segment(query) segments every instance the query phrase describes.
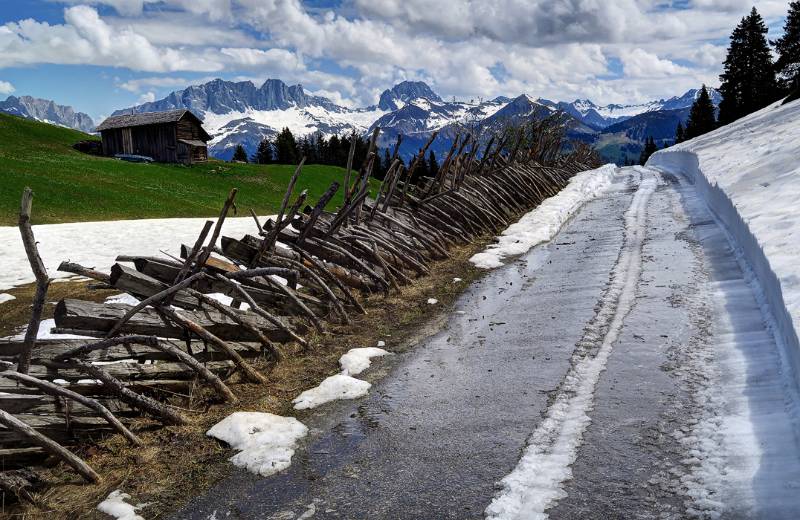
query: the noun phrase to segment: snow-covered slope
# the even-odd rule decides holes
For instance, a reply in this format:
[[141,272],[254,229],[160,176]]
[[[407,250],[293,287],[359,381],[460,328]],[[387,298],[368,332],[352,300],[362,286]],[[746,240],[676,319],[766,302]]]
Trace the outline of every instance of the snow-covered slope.
[[777,103],[708,134],[653,154],[647,165],[686,175],[693,181],[715,215],[719,219],[741,248],[740,254],[752,270],[776,319],[776,334],[784,344],[796,377],[800,377],[800,348],[797,341],[800,328],[800,241],[800,162],[797,157],[800,140],[800,100],[784,105]]

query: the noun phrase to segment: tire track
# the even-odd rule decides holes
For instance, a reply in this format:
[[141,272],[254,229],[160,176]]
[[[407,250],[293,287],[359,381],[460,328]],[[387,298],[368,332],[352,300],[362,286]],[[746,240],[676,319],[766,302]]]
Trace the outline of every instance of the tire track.
[[641,273],[642,248],[646,235],[646,211],[648,202],[659,182],[657,175],[650,170],[632,169],[641,180],[625,217],[625,241],[611,275],[610,286],[599,302],[596,315],[586,328],[571,361],[571,366],[544,418],[529,439],[528,444],[516,468],[499,483],[503,487],[485,511],[486,517],[495,520],[529,520],[547,518],[546,511],[566,496],[562,483],[572,477],[571,466],[582,443],[583,433],[591,422],[589,415],[594,405],[594,394],[597,383],[622,329],[625,318],[633,306]]

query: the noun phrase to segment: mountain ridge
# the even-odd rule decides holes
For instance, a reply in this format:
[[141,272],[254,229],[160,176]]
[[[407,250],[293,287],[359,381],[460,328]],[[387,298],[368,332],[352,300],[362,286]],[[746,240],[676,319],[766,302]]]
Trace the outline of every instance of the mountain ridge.
[[90,116],[82,112],[78,112],[71,106],[57,104],[53,101],[24,95],[25,96],[10,96],[4,101],[0,101],[0,112],[82,131],[89,133],[94,130],[95,124]]

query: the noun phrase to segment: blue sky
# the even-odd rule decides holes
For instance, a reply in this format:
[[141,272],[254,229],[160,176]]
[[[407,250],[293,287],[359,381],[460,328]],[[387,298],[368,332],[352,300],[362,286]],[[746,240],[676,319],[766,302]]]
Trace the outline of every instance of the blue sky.
[[[560,100],[588,98],[600,104],[634,102],[677,95],[704,82],[716,86],[730,31],[754,3],[747,0],[602,0],[450,0],[446,3],[427,0],[320,0],[304,2],[289,0],[0,0],[0,95],[32,95],[71,105],[97,119],[116,109],[159,98],[174,90],[215,78],[260,82],[271,77],[302,84],[306,89],[352,107],[374,103],[382,90],[404,79],[426,80],[443,97],[471,98],[526,94]],[[770,26],[770,38],[778,36],[789,1],[754,2]]]

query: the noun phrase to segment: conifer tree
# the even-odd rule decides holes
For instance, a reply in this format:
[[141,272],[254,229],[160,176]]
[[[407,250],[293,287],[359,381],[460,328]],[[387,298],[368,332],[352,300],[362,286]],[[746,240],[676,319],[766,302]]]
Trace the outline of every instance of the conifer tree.
[[277,136],[275,144],[277,158],[277,162],[281,164],[297,164],[297,143],[292,133],[288,128],[284,128]]
[[770,50],[765,36],[768,30],[763,19],[754,7],[750,14],[744,17],[732,33],[724,66],[724,73],[720,76],[721,84],[720,91],[723,97],[720,107],[719,123],[727,124],[764,107],[776,99],[776,80]]
[[658,148],[653,138],[654,137],[647,137],[645,146],[640,155],[639,164],[644,165],[652,154],[656,152]]
[[784,26],[784,35],[772,43],[778,56],[775,65],[779,87],[784,95],[800,89],[800,0],[790,2],[789,11]]
[[685,134],[683,124],[679,121],[676,129],[675,144],[680,143],[684,141],[685,139]]
[[685,139],[691,139],[709,132],[716,127],[715,110],[705,85],[703,85],[697,98],[694,102],[691,108],[685,131]]
[[272,145],[269,139],[265,138],[260,141],[256,153],[253,157],[253,162],[259,164],[267,164],[271,163],[273,158],[272,151]]
[[248,162],[248,157],[246,152],[242,144],[237,144],[231,161],[238,162]]
[[433,150],[430,150],[429,154],[428,167],[429,175],[434,176],[438,173],[439,169],[439,165],[435,154]]

